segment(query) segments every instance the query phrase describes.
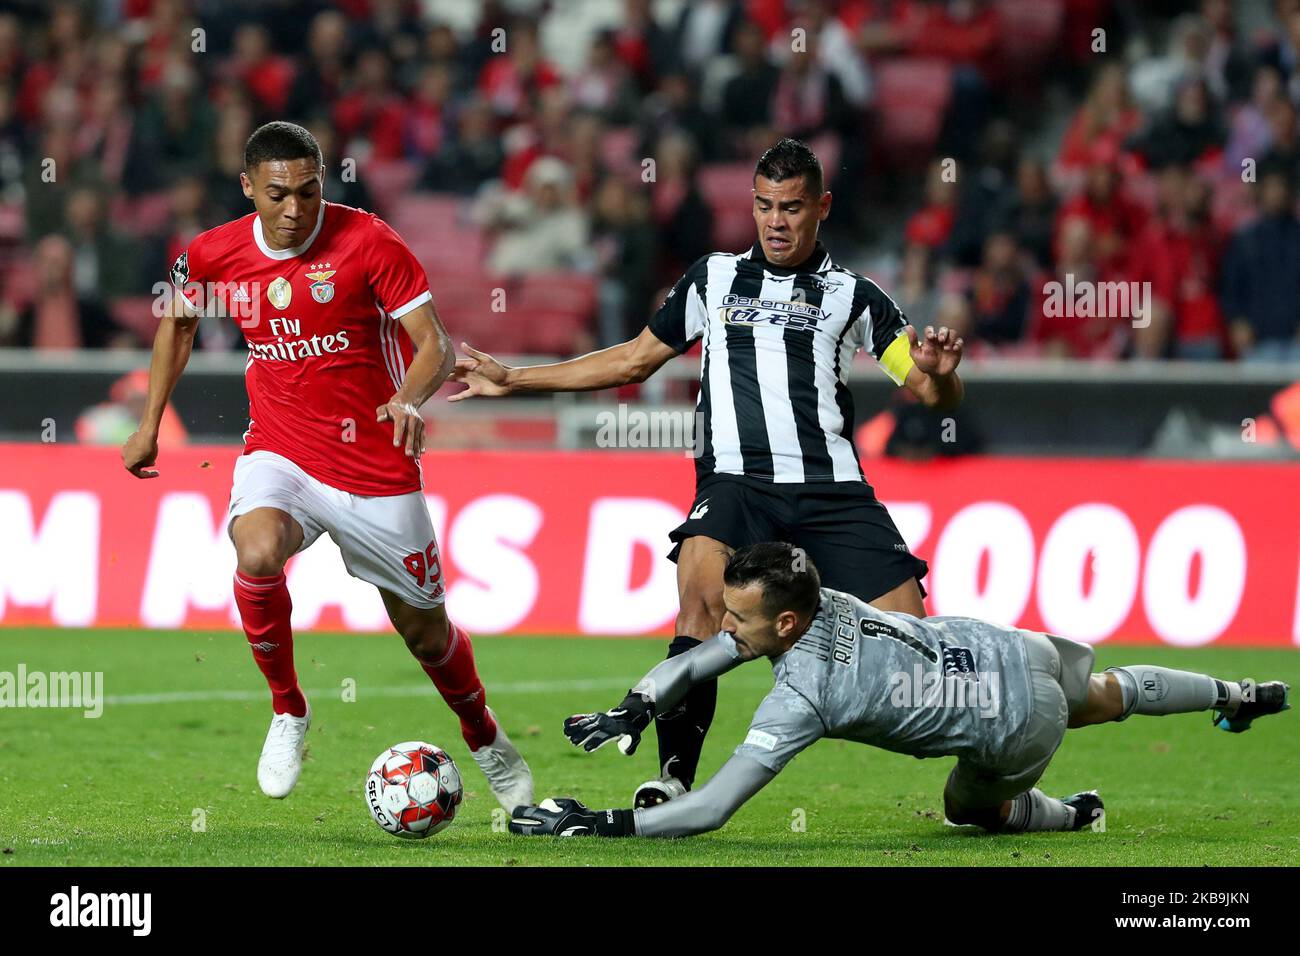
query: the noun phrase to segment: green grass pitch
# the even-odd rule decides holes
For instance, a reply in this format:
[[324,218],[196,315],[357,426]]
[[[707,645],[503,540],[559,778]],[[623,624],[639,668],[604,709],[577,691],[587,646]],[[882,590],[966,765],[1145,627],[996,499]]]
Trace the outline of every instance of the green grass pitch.
[[[1070,732],[1041,784],[1053,795],[1097,787],[1108,803],[1107,831],[992,837],[942,824],[940,793],[952,760],[918,760],[840,741],[822,741],[800,756],[721,831],[689,840],[547,840],[514,837],[493,827],[494,802],[462,741],[454,718],[395,636],[301,635],[295,638],[299,675],[315,709],[307,761],[296,792],[281,802],[260,795],[254,770],[270,714],[265,688],[239,633],[0,630],[0,671],[103,671],[107,704],[98,720],[67,709],[0,710],[0,865],[1009,865],[1295,865],[1300,862],[1300,710],[1260,721],[1247,733],[1233,736],[1213,729],[1208,714],[1147,718]],[[539,796],[574,794],[593,807],[628,806],[633,787],[656,772],[652,735],[632,759],[607,749],[589,756],[567,745],[559,726],[568,713],[607,708],[664,652],[663,640],[484,637],[474,646],[492,705],[533,767]],[[370,821],[361,793],[365,770],[383,747],[407,739],[425,739],[448,749],[462,770],[467,794],[454,825],[430,840],[400,842]],[[1300,687],[1300,654],[1291,651],[1101,647],[1098,664],[1151,662],[1234,678],[1282,679]],[[701,780],[717,769],[742,737],[753,709],[771,685],[770,667],[755,661],[722,679],[718,713],[703,756]],[[342,700],[347,681],[355,681],[355,702]]]

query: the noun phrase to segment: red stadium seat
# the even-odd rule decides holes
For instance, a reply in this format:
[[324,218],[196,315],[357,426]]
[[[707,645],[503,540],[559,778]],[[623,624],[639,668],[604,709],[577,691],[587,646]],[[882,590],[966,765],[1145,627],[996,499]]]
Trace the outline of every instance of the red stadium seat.
[[729,208],[742,208],[748,211],[752,205],[751,193],[753,182],[753,165],[749,163],[729,163],[708,165],[701,167],[698,173],[698,182],[699,188],[707,204],[715,210]]
[[594,316],[596,305],[596,279],[592,276],[580,273],[561,273],[557,274],[536,274],[522,277],[516,289],[508,293],[509,309],[517,308],[541,311],[549,310],[580,315],[586,317]]
[[113,320],[121,327],[133,332],[145,342],[152,342],[160,321],[159,317],[154,314],[155,297],[151,296],[130,296],[117,299],[112,303],[111,312]]
[[363,178],[378,208],[374,211],[385,217],[397,208],[398,202],[412,187],[419,175],[420,169],[416,163],[404,160],[384,161],[371,161],[358,165],[358,176]]
[[879,123],[878,140],[883,158],[891,165],[898,166],[921,159],[931,150],[938,138],[943,120],[951,95],[951,66],[943,60],[928,58],[910,58],[886,60],[877,69],[877,107]]
[[741,252],[752,246],[755,240],[756,230],[751,207],[741,208],[714,209],[713,237],[714,243],[719,251]]
[[1058,49],[1065,17],[1065,5],[1063,0],[998,0],[997,7],[1000,22],[999,39],[999,67],[1005,79],[1025,79],[1041,74]]
[[460,199],[454,195],[420,192],[411,192],[401,197],[400,203],[388,213],[387,221],[409,244],[418,239],[441,240],[458,235],[462,228],[461,219],[462,204]]
[[584,332],[590,329],[589,317],[573,312],[537,309],[511,313],[513,320],[521,326],[526,351],[539,354],[573,355],[577,348],[577,339]]
[[713,213],[713,242],[719,250],[740,251],[753,244],[754,232],[752,213],[753,164],[747,163],[730,163],[705,166],[699,170],[698,183],[704,199]]

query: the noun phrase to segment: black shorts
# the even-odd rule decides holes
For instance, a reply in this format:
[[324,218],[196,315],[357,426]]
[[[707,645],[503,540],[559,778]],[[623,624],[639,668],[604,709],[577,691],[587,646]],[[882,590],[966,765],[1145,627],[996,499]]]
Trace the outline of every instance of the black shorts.
[[816,565],[824,587],[844,591],[870,603],[912,577],[920,584],[928,572],[927,563],[911,554],[884,506],[875,497],[871,486],[864,482],[781,484],[740,476],[713,474],[700,481],[688,519],[669,534],[674,546],[668,557],[676,563],[683,539],[695,536],[711,537],[735,549],[766,541],[785,541],[804,550]]

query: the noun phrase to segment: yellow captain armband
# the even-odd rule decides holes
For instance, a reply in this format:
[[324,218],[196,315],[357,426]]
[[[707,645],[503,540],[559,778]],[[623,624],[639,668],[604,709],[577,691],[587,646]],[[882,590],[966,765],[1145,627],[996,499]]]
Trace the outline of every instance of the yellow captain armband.
[[879,365],[896,385],[902,385],[914,363],[910,354],[910,341],[904,329],[899,333],[882,354],[878,361]]

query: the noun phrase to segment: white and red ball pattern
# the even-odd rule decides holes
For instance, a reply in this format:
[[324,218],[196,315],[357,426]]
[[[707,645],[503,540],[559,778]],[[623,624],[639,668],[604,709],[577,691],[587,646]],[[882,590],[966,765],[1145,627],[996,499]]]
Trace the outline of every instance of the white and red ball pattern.
[[387,749],[374,760],[367,777],[364,796],[373,818],[386,831],[400,837],[415,839],[431,836],[451,824],[463,795],[460,774],[450,756],[438,747],[424,742],[412,741],[397,744]]

